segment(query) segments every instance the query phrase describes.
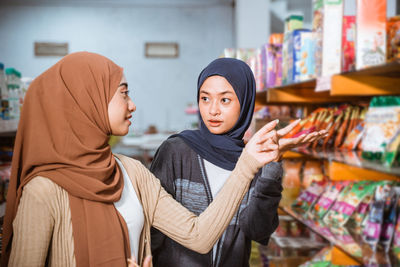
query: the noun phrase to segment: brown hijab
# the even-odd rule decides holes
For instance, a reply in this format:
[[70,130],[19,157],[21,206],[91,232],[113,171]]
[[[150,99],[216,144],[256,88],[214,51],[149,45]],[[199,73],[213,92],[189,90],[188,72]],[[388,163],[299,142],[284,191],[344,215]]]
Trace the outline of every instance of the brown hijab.
[[114,207],[113,202],[120,200],[123,187],[123,180],[119,169],[108,145],[108,137],[111,133],[108,115],[108,105],[121,81],[123,70],[109,59],[97,54],[85,52],[77,52],[65,57],[34,80],[27,92],[20,120],[15,143],[4,225],[2,266],[7,266],[12,240],[12,223],[16,215],[20,198],[23,192],[23,187],[36,176],[44,176],[68,191],[71,211],[74,241],[74,248],[77,266],[126,266],[126,259],[130,256],[127,229],[124,221]]

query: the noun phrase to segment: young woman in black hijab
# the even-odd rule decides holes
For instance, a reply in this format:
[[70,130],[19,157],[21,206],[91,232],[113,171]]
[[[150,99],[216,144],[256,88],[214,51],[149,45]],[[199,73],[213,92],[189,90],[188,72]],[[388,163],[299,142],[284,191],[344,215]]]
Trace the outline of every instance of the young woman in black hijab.
[[[196,214],[200,214],[213,200],[233,169],[244,147],[243,137],[251,122],[255,103],[255,83],[252,71],[245,62],[230,58],[220,58],[210,63],[199,75],[197,97],[200,113],[200,130],[187,130],[171,137],[162,144],[158,150],[151,166],[151,171],[160,179],[163,186],[178,202]],[[277,209],[281,197],[282,185],[281,187],[282,168],[280,162],[271,162],[263,167],[253,180],[251,187],[242,202],[240,209],[231,221],[228,227],[209,253],[201,255],[178,244],[155,229],[152,230],[152,242],[153,264],[157,267],[186,267],[223,266],[230,267],[248,266],[252,239],[265,245],[278,225]],[[325,133],[313,133],[296,139],[280,142],[280,150],[313,141]],[[278,132],[282,136],[292,129],[295,123]]]

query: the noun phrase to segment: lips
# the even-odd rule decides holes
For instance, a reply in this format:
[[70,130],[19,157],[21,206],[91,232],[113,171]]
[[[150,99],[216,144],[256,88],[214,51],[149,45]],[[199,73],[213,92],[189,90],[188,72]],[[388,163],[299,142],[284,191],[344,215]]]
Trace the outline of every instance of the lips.
[[218,120],[208,120],[210,126],[216,127],[221,125],[222,123],[222,121]]

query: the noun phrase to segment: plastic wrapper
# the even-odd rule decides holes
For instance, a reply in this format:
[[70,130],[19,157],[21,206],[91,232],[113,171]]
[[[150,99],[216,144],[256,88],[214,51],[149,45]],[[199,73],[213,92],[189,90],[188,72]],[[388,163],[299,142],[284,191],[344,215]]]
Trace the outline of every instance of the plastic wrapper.
[[310,160],[305,162],[303,169],[302,184],[303,188],[307,188],[312,182],[317,181],[315,182],[320,182],[324,180],[324,175],[322,165],[323,164],[319,161]]
[[373,194],[374,190],[378,183],[374,183],[367,181],[358,181],[360,182],[354,183],[350,190],[343,190],[338,199],[333,206],[328,212],[324,218],[324,222],[332,226],[338,226],[342,227],[348,220],[353,213],[366,196]]
[[351,71],[355,69],[355,45],[356,31],[355,16],[343,16],[343,21],[342,44],[343,49],[342,54],[342,71],[345,72]]
[[388,61],[392,61],[398,59],[400,59],[400,16],[396,16],[389,19],[387,25],[387,59]]
[[301,214],[303,214],[307,213],[312,206],[318,199],[325,189],[325,182],[323,181],[321,182],[314,182],[307,188],[301,192],[300,196],[296,199],[292,205],[292,208],[296,211]]
[[344,188],[350,184],[350,182],[348,181],[341,181],[339,182],[333,182],[328,186],[326,190],[321,196],[316,204],[314,205],[313,210],[310,211],[310,217],[315,218],[313,219],[319,220],[323,218],[324,216],[333,205],[337,198],[338,198],[339,194]]
[[400,97],[396,96],[382,96],[380,97],[374,97],[371,101],[365,120],[365,131],[362,142],[363,158],[374,160],[381,160],[383,153],[393,151],[392,149],[397,149],[397,147],[391,147],[387,148],[387,145],[396,138],[400,129]]
[[360,69],[385,63],[386,61],[386,22],[387,18],[386,13],[387,7],[386,0],[357,0],[357,12],[356,21],[357,29],[356,52],[356,68]]

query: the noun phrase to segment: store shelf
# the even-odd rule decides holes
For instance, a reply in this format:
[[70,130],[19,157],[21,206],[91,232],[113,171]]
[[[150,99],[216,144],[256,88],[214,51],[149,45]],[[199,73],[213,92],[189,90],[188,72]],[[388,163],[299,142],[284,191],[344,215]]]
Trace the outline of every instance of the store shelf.
[[352,235],[351,238],[347,237],[345,238],[341,236],[333,234],[333,229],[324,225],[320,222],[316,222],[306,218],[296,212],[289,207],[279,207],[284,211],[291,216],[308,227],[313,231],[321,236],[327,240],[333,245],[340,249],[347,255],[356,261],[361,264],[368,265],[372,262],[379,264],[390,264],[387,266],[399,266],[400,262],[392,253],[387,254],[380,250],[373,252],[369,245],[362,241],[362,239],[358,236]]
[[356,96],[394,95],[400,94],[400,61],[399,61],[389,63],[364,69],[362,70],[345,73],[339,75],[335,75],[332,77],[331,90],[331,95],[336,96],[340,95],[343,96],[347,95]]
[[327,160],[330,162],[329,167],[329,171],[330,179],[335,180],[361,180],[359,179],[368,180],[400,180],[400,167],[387,167],[378,162],[369,161],[362,158],[361,159],[360,152],[354,151],[331,151],[315,150],[300,148],[294,150],[294,152],[319,159]]
[[0,137],[6,137],[15,136],[18,125],[18,120],[0,120]]
[[344,73],[332,76],[331,87],[331,91],[315,92],[316,80],[312,80],[271,88],[266,91],[257,93],[256,104],[262,104],[265,98],[264,104],[269,103],[271,104],[292,103],[318,104],[323,103],[348,102],[361,101],[360,97],[366,100],[372,96],[381,95],[395,95],[400,94],[400,61],[393,62],[368,68],[362,70]]

